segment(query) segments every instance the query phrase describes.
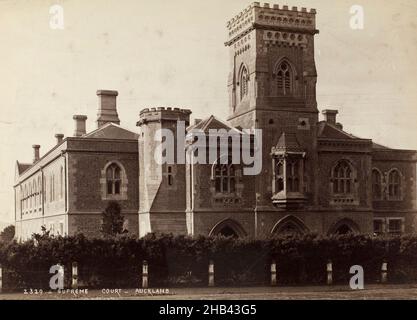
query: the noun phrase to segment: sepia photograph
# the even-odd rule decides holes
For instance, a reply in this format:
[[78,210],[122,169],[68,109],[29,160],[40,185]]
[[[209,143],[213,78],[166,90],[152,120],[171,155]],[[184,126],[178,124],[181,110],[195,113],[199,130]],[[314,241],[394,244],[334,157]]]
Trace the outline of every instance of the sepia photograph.
[[417,42],[416,2],[412,0],[287,0],[281,3],[252,2],[244,0],[152,0],[0,0],[0,139],[0,300],[124,300],[147,301],[155,317],[250,317],[268,313],[261,301],[316,300],[417,300],[417,294]]

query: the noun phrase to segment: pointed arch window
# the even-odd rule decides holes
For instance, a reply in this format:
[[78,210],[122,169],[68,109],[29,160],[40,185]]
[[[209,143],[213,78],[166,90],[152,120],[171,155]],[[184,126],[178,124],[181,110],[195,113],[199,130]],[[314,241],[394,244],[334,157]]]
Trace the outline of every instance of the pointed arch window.
[[287,162],[287,181],[288,191],[291,192],[299,192],[299,184],[300,186],[299,180],[300,182],[299,175],[299,161],[296,159],[288,161]]
[[382,196],[382,176],[380,172],[376,169],[373,169],[372,172],[372,189],[373,199],[376,200],[381,200]]
[[246,96],[248,95],[249,85],[249,76],[247,68],[244,65],[241,70],[239,79],[240,85],[240,98],[241,100]]
[[117,164],[113,163],[107,168],[106,173],[107,193],[109,195],[119,195],[121,191],[121,169]]
[[288,95],[292,93],[293,89],[293,73],[290,65],[285,61],[283,61],[278,67],[276,77],[278,94],[283,95]]
[[102,200],[108,200],[121,201],[128,200],[128,179],[127,172],[122,162],[115,160],[111,160],[101,169],[100,182],[101,196]]
[[388,175],[388,199],[391,200],[401,200],[401,175],[397,169],[393,169]]
[[333,193],[338,195],[353,194],[353,184],[354,184],[352,168],[347,161],[340,161],[336,166],[333,171]]
[[223,164],[217,163],[214,170],[215,176],[215,189],[217,193],[224,193],[228,194],[236,192],[236,169],[233,164],[229,163],[227,164]]
[[278,161],[277,160],[275,171],[275,191],[278,193],[283,191],[284,189],[284,164],[282,160]]
[[43,194],[42,196],[42,188],[41,177],[38,177],[38,202],[40,207],[42,204],[43,199],[42,198]]

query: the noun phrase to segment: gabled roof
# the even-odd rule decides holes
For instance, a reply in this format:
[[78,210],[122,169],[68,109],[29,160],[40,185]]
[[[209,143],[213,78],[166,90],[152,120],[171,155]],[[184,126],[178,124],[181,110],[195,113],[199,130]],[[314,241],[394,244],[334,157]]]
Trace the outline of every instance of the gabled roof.
[[280,137],[276,146],[274,148],[273,146],[273,151],[296,152],[302,152],[304,151],[299,143],[297,139],[296,134],[283,132]]
[[18,174],[20,175],[25,171],[30,168],[33,164],[21,163],[20,164],[18,160],[16,163],[17,169]]
[[83,138],[87,138],[110,139],[128,139],[137,140],[139,136],[138,134],[134,132],[127,129],[123,128],[118,125],[110,122],[93,131],[82,136]]
[[318,136],[319,138],[338,139],[344,139],[342,140],[350,139],[354,140],[356,139],[360,140],[362,139],[351,134],[346,132],[334,125],[330,124],[329,123],[325,121],[321,121],[320,123],[319,121],[318,132]]
[[243,133],[239,130],[231,126],[225,122],[219,119],[212,115],[211,116],[187,128],[187,132],[190,132],[194,130],[201,130],[205,133],[209,133],[210,128],[211,129],[218,129],[216,130],[223,129],[228,131],[232,130],[237,132],[235,133]]

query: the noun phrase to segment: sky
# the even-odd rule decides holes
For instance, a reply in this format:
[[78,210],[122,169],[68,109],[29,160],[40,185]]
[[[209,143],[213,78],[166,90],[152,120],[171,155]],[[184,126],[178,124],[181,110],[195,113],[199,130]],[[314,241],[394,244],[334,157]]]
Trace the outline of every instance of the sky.
[[[134,130],[140,110],[147,107],[171,106],[192,109],[194,118],[204,118],[212,114],[225,119],[228,113],[227,77],[229,70],[228,50],[224,45],[226,38],[226,22],[251,3],[244,0],[174,0],[118,0],[0,0],[0,221],[10,222],[14,220],[13,190],[15,161],[31,162],[33,155],[32,144],[41,144],[41,155],[47,152],[55,143],[54,133],[74,134],[73,114],[84,114],[88,115],[87,130],[96,129],[97,89],[119,90],[118,111],[122,126]],[[387,1],[383,0],[288,0],[283,4],[317,9],[317,27],[320,31],[315,43],[318,75],[317,94],[319,109],[335,108],[339,110],[338,121],[343,123],[345,130],[358,136],[392,147],[417,150],[417,63],[417,24],[415,17],[417,6],[414,0]],[[364,11],[364,29],[354,30],[350,26],[351,15],[350,8],[354,5],[361,5]],[[63,29],[52,29],[50,7],[59,4],[63,9]]]

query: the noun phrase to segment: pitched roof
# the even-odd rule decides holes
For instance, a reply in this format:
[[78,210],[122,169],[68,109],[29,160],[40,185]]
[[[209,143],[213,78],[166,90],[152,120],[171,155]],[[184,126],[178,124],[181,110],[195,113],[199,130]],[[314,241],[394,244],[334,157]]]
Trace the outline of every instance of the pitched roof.
[[372,147],[373,149],[386,150],[392,150],[392,149],[382,145],[378,144],[374,142],[372,143]]
[[201,121],[196,124],[192,125],[187,128],[187,132],[189,132],[193,130],[201,130],[206,133],[208,133],[210,129],[215,129],[219,130],[220,129],[233,130],[237,132],[238,133],[243,133],[239,130],[231,126],[225,122],[219,119],[212,115],[211,116]]
[[93,131],[82,136],[84,138],[118,139],[130,139],[134,140],[138,139],[139,135],[136,133],[127,129],[123,128],[118,125],[110,122]]
[[362,139],[351,134],[346,132],[334,125],[330,124],[329,123],[325,121],[320,121],[322,122],[319,122],[318,132],[318,136],[319,138],[340,139],[345,139],[343,140],[350,139]]
[[19,176],[21,174],[32,166],[34,164],[20,163],[17,160],[17,168]]
[[275,151],[283,151],[298,152],[302,152],[304,151],[299,143],[297,139],[296,134],[283,132],[280,137],[277,144],[273,149]]

